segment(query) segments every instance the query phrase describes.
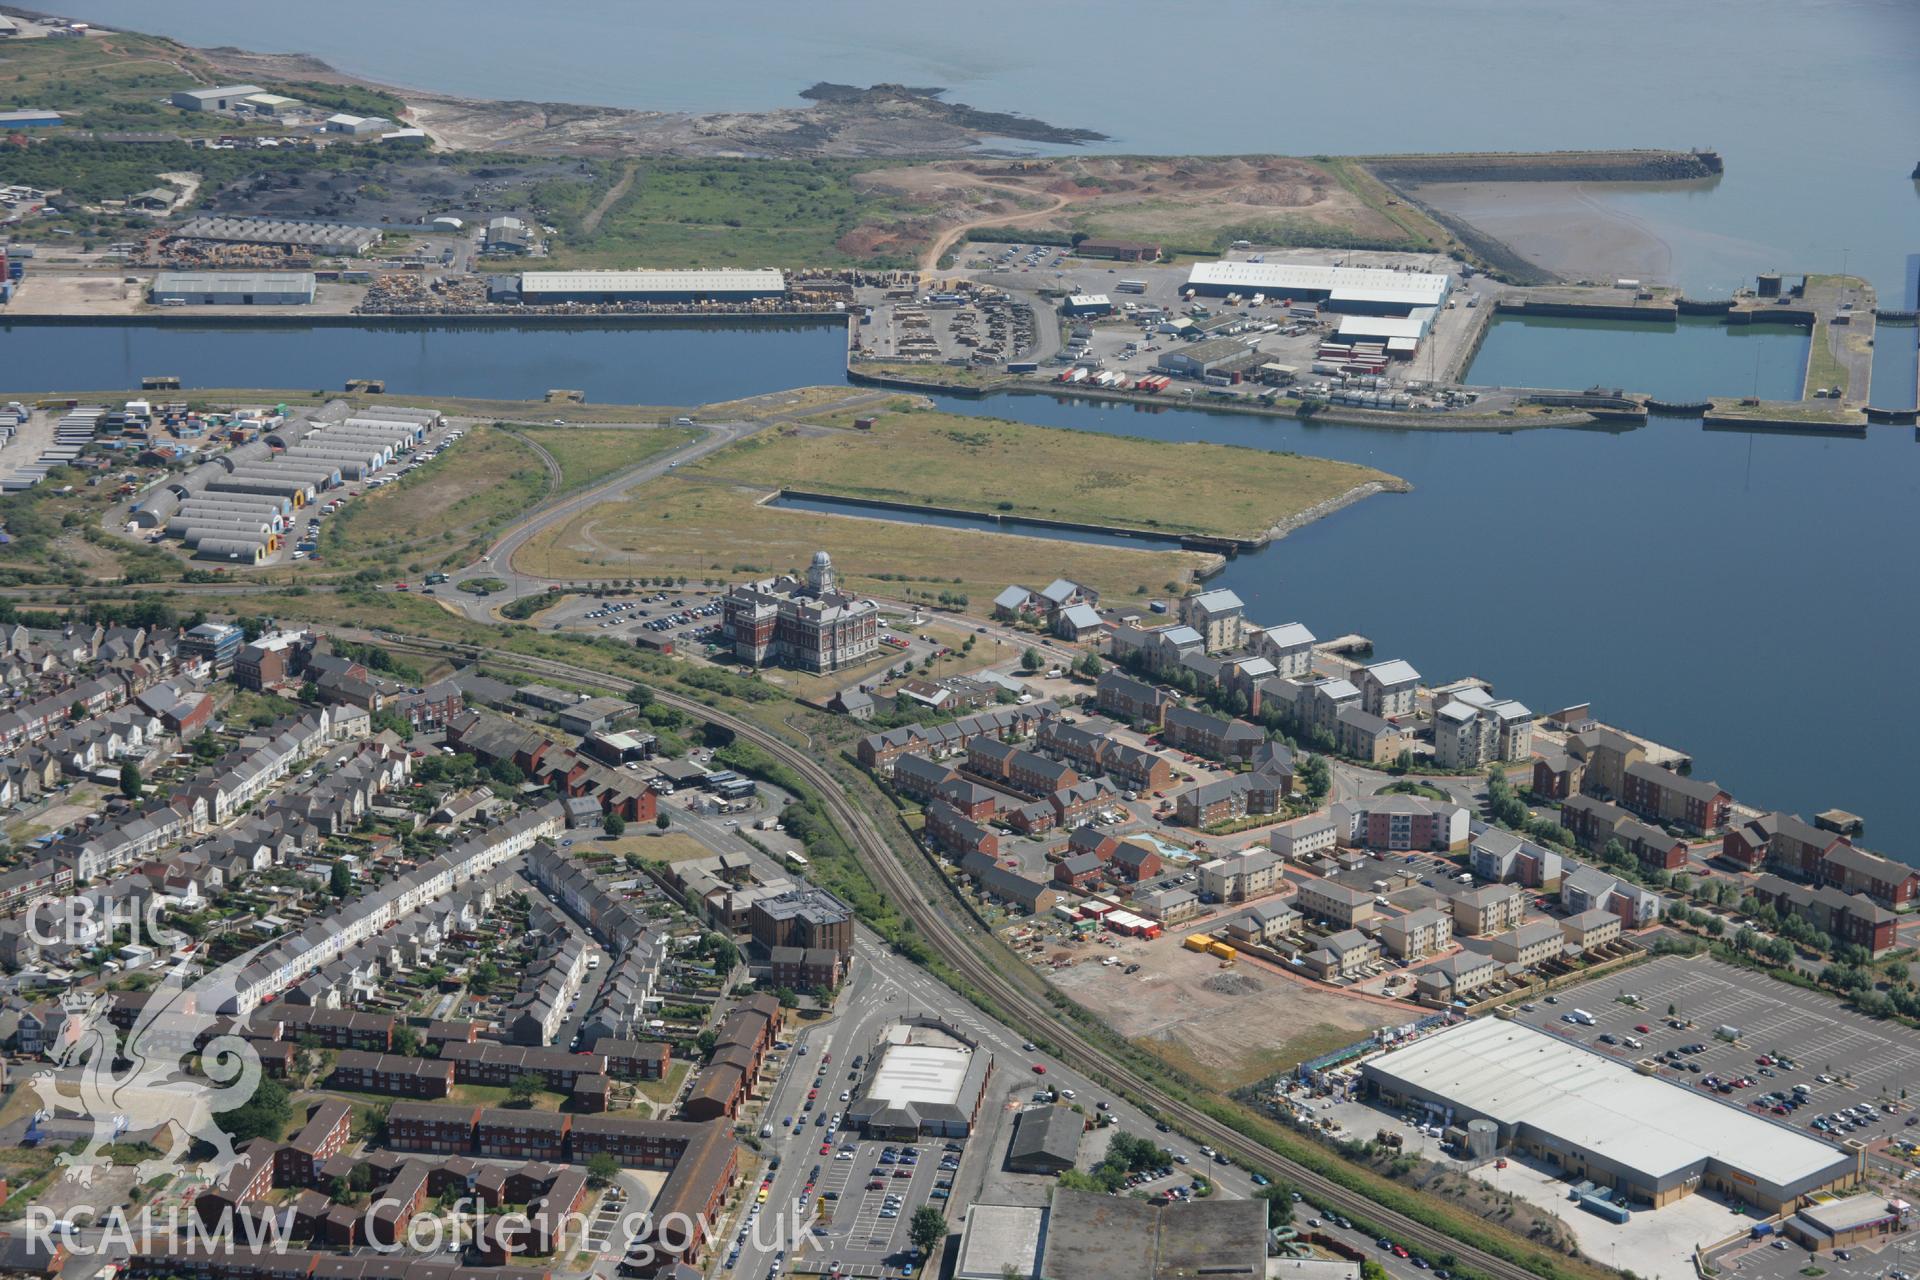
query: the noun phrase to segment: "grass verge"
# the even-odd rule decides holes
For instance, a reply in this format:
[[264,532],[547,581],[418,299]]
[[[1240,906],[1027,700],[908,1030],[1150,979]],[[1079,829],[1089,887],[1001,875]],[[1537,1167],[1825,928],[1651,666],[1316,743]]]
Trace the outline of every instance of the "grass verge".
[[[768,488],[788,487],[849,497],[1107,525],[1162,533],[1254,538],[1281,521],[1366,483],[1394,481],[1385,473],[1343,462],[1241,447],[1153,440],[910,409],[886,412],[851,410],[809,419],[841,430],[763,432],[710,455],[687,469],[687,474]],[[852,430],[853,422],[871,419],[871,429]],[[1190,501],[1195,492],[1207,495],[1204,503]]]

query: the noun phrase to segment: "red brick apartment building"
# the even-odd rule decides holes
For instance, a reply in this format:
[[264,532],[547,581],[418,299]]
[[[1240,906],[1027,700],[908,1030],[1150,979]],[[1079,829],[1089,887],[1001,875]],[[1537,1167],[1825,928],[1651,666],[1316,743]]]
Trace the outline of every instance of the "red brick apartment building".
[[455,1078],[455,1065],[449,1061],[347,1050],[339,1054],[330,1083],[332,1087],[348,1091],[374,1093],[431,1100],[448,1097]]
[[663,1042],[642,1042],[627,1040],[601,1039],[594,1044],[593,1052],[605,1058],[607,1074],[616,1078],[625,1079],[657,1080],[665,1077],[671,1064],[671,1047]]
[[275,1162],[278,1179],[284,1185],[311,1186],[316,1182],[318,1169],[321,1164],[344,1149],[350,1138],[351,1111],[347,1103],[337,1100],[325,1100],[317,1106],[300,1132],[276,1153]]
[[516,1077],[526,1073],[539,1077],[544,1088],[561,1093],[571,1093],[579,1076],[607,1074],[606,1058],[597,1052],[577,1054],[560,1049],[531,1046],[511,1046],[488,1041],[454,1043],[443,1046],[441,1060],[451,1066],[455,1083],[495,1086],[510,1085]]
[[478,1154],[486,1156],[563,1162],[566,1158],[568,1130],[572,1117],[556,1113],[487,1108],[481,1110],[475,1126],[475,1148]]
[[1732,797],[1715,783],[1690,778],[1642,760],[1628,764],[1623,771],[1621,798],[1623,806],[1647,818],[1702,833],[1718,832],[1725,825]]
[[388,1121],[388,1145],[399,1151],[463,1155],[471,1153],[474,1147],[474,1132],[482,1109],[476,1106],[437,1105],[427,1103],[401,1102],[390,1107]]

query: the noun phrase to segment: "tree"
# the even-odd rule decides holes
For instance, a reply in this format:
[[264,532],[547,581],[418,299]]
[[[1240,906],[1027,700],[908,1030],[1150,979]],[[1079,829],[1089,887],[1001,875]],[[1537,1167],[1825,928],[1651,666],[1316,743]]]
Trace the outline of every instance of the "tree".
[[136,763],[130,760],[122,764],[119,773],[119,788],[122,795],[129,800],[138,800],[144,792],[144,780],[141,771]]
[[335,897],[344,899],[351,892],[353,880],[351,871],[344,860],[334,861],[331,868],[329,882],[330,891]]
[[609,838],[618,839],[624,834],[626,827],[625,819],[616,812],[609,811],[605,816],[602,824],[604,832]]
[[262,1077],[251,1098],[239,1107],[218,1113],[216,1122],[237,1144],[265,1136],[279,1141],[291,1117],[291,1102],[286,1088],[270,1077]]
[[1330,789],[1331,781],[1330,770],[1323,756],[1309,755],[1299,764],[1298,777],[1309,798],[1316,802],[1327,795]]
[[1020,662],[1021,669],[1024,673],[1033,674],[1042,670],[1045,664],[1045,660],[1037,648],[1028,647],[1022,655]]
[[740,955],[737,945],[729,938],[719,932],[709,932],[700,940],[699,950],[709,958],[718,972],[724,973],[730,971],[739,963]]
[[665,831],[670,828],[671,822],[669,813],[663,808],[656,813],[655,826],[659,831]]
[[1281,1226],[1291,1221],[1294,1207],[1293,1196],[1295,1189],[1289,1184],[1277,1181],[1256,1190],[1255,1198],[1268,1202],[1268,1218],[1271,1226]]
[[535,1096],[542,1088],[542,1078],[531,1073],[523,1073],[514,1077],[509,1086],[509,1099],[515,1103],[525,1105],[531,1103]]
[[793,1009],[798,1007],[799,1001],[798,995],[792,988],[782,987],[776,990],[777,999],[780,1007],[784,1009]]
[[418,1054],[422,1043],[421,1037],[418,1031],[412,1027],[403,1024],[395,1026],[391,1038],[392,1053],[403,1056],[413,1056]]
[[1098,678],[1104,670],[1104,662],[1096,653],[1088,652],[1079,661],[1076,665],[1081,674],[1091,678]]
[[930,1260],[937,1249],[944,1244],[948,1231],[947,1221],[941,1212],[930,1205],[926,1205],[915,1211],[909,1225],[909,1239]]
[[587,1160],[587,1175],[589,1185],[596,1188],[604,1187],[610,1184],[618,1175],[620,1166],[612,1156],[605,1153],[597,1153]]

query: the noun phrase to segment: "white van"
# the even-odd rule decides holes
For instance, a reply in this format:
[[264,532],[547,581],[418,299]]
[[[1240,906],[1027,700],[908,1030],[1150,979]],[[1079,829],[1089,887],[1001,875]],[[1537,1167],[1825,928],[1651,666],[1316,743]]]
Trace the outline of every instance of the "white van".
[[1583,1009],[1575,1008],[1570,1014],[1576,1022],[1587,1026],[1595,1025],[1596,1019],[1591,1013]]

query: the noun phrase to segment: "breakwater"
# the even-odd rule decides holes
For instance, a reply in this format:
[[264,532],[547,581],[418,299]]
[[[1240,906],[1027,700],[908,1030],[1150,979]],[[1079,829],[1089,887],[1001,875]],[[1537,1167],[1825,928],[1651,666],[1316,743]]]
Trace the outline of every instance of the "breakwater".
[[1377,176],[1395,183],[1565,181],[1676,181],[1711,178],[1724,172],[1723,160],[1715,151],[1629,150],[1458,153],[1375,155],[1355,157]]

